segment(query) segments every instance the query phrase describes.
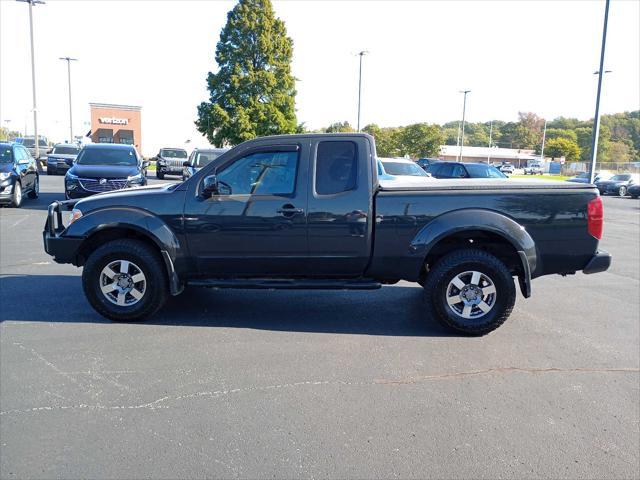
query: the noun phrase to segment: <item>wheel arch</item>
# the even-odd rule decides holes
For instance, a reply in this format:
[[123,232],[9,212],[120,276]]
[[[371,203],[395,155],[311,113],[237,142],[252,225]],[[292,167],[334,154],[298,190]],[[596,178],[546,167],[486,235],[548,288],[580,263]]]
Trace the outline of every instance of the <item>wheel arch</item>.
[[420,278],[422,282],[430,267],[442,256],[454,250],[471,247],[485,250],[503,261],[518,279],[524,296],[529,297],[531,293],[531,275],[538,266],[538,258],[535,243],[525,228],[512,219],[498,212],[481,209],[466,209],[447,213],[436,218],[423,227],[411,242],[411,249],[422,256],[423,262]]
[[84,239],[76,255],[75,265],[82,266],[90,255],[101,245],[109,241],[122,238],[132,238],[146,243],[156,251],[165,265],[170,283],[170,289],[172,296],[182,292],[182,283],[174,267],[177,258],[181,250],[180,242],[168,225],[158,217],[146,211],[133,208],[109,208],[90,212],[82,217],[67,228],[65,235],[85,238]]

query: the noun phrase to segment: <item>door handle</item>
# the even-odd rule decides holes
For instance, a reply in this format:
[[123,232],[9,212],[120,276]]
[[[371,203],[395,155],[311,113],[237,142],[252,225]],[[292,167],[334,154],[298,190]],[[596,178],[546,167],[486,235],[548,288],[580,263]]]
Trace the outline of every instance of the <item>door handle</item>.
[[296,207],[290,204],[286,204],[277,210],[277,214],[278,213],[286,217],[291,217],[304,212],[304,209],[300,208],[296,208]]

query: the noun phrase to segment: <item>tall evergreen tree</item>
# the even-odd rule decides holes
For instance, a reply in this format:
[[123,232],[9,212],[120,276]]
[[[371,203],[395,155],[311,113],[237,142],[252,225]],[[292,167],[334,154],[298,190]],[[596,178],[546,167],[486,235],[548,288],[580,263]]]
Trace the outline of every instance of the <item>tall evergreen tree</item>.
[[198,107],[198,117],[195,123],[199,131],[207,136],[208,140],[216,146],[234,145],[255,137],[296,132],[297,128],[295,109],[295,80],[291,73],[293,42],[287,35],[284,22],[274,16],[271,0],[239,0],[238,4],[228,13],[227,22],[220,35],[215,58],[219,68],[216,73],[209,72],[207,79],[210,101],[201,103]]

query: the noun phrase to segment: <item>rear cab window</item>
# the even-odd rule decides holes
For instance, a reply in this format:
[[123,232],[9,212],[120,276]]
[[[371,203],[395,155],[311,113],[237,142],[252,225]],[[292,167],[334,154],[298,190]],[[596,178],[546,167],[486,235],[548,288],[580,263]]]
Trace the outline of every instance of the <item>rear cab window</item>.
[[356,143],[352,141],[322,141],[318,143],[315,164],[315,192],[319,195],[332,195],[356,189],[357,183],[358,161],[358,152]]

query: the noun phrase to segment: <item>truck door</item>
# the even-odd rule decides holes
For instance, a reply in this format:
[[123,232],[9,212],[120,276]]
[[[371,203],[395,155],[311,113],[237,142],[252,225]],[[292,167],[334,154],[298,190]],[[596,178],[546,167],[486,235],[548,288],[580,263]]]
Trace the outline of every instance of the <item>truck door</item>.
[[307,207],[308,145],[297,144],[275,145],[258,146],[240,152],[219,166],[216,173],[219,184],[219,192],[206,199],[200,194],[204,177],[213,173],[214,164],[209,165],[187,193],[185,202],[184,225],[190,252],[197,264],[200,274],[212,278],[222,276],[245,276],[300,275],[307,272]]
[[329,137],[326,141],[316,137],[311,141],[311,172],[308,185],[309,194],[307,219],[309,242],[309,273],[318,276],[356,277],[362,275],[368,263],[372,246],[373,196],[373,169],[374,162],[368,140],[363,136]]

